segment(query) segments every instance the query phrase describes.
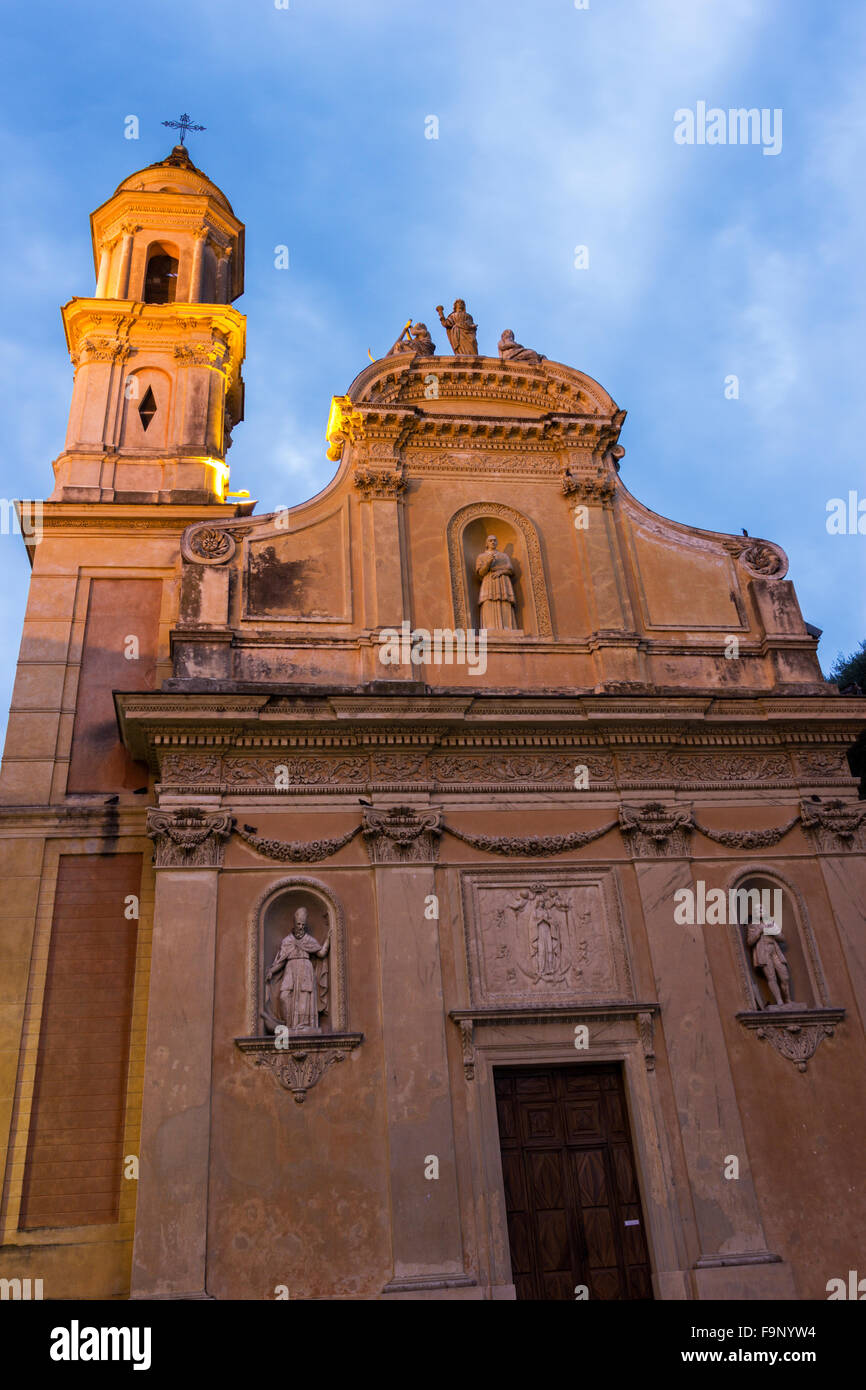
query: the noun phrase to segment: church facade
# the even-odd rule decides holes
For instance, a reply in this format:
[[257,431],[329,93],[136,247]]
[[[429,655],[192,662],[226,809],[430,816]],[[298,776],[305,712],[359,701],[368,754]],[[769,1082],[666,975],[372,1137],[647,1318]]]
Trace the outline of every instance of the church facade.
[[647,510],[621,481],[623,412],[592,377],[521,346],[507,329],[490,357],[462,300],[433,332],[418,322],[333,401],[326,435],[335,476],[311,501],[264,515],[228,493],[227,445],[243,413],[243,224],[182,146],[125,181],[92,218],[96,290],[62,309],[74,375],[69,428],[52,491],[27,534],[33,570],[0,785],[3,1032],[0,1060],[1,1279],[41,1281],[44,1298],[223,1299],[818,1299],[862,1261],[866,967],[866,811],[845,756],[866,721],[866,702],[826,685],[778,543],[683,525]]

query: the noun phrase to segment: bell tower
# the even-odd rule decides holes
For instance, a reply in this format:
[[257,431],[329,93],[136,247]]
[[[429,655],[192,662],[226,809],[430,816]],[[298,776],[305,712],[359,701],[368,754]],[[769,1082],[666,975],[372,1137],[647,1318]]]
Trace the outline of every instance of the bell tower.
[[245,318],[231,304],[243,291],[244,229],[223,192],[195,166],[181,143],[165,159],[129,176],[91,217],[96,283],[94,296],[73,298],[62,308],[63,320],[75,377],[65,448],[54,463],[55,485],[50,501],[195,504],[223,502],[228,484],[226,457],[233,426],[243,418],[242,364],[245,350]]

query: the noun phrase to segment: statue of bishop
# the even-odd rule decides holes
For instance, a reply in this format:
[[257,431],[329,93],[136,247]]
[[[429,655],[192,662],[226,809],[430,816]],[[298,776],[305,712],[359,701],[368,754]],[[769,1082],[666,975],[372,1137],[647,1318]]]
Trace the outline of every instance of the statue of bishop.
[[[307,930],[308,908],[301,906],[295,911],[293,931],[283,939],[266,976],[269,997],[273,998],[273,980],[279,977],[277,1002],[273,1008],[273,1015],[292,1032],[321,1032],[319,1015],[327,1010],[327,996],[328,984],[326,959],[330,946],[330,931],[322,946]],[[317,972],[314,963],[316,959],[324,962]]]

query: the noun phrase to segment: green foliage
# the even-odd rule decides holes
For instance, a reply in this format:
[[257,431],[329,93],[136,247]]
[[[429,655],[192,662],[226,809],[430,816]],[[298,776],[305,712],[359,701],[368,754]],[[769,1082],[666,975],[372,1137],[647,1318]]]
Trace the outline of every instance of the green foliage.
[[866,638],[856,650],[846,657],[841,652],[826,677],[828,681],[836,683],[840,689],[855,684],[866,690]]

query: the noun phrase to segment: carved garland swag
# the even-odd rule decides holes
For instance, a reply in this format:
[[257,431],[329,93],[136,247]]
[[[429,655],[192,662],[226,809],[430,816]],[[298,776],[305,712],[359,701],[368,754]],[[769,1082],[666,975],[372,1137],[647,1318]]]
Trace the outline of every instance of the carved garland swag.
[[800,822],[824,850],[853,848],[866,824],[866,807],[833,800],[822,803],[803,803],[797,813],[780,826],[761,829],[716,829],[696,819],[690,808],[651,802],[636,807],[622,805],[617,820],[611,820],[598,827],[549,836],[512,836],[475,833],[446,824],[439,811],[416,812],[414,807],[392,807],[385,811],[364,808],[362,823],[339,835],[310,841],[281,841],[260,836],[254,826],[238,824],[228,812],[206,814],[198,808],[185,808],[176,812],[149,810],[146,829],[156,845],[155,867],[188,866],[215,867],[221,844],[232,832],[258,854],[280,862],[313,863],[329,857],[363,833],[375,863],[382,840],[392,846],[394,858],[416,858],[445,832],[474,848],[489,853],[527,858],[552,856],[583,847],[618,827],[631,852],[637,856],[687,856],[690,836],[694,830],[726,848],[749,850],[771,847],[779,843]]

